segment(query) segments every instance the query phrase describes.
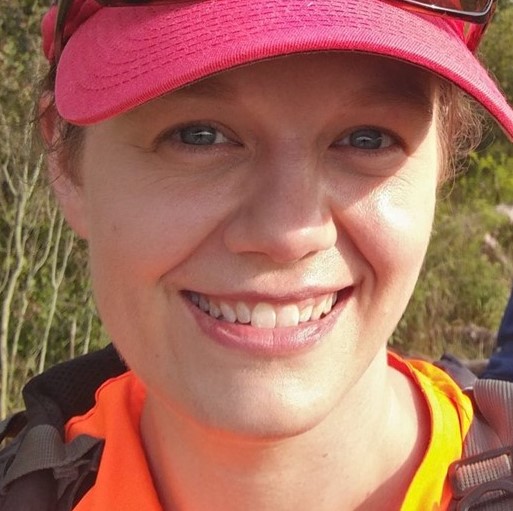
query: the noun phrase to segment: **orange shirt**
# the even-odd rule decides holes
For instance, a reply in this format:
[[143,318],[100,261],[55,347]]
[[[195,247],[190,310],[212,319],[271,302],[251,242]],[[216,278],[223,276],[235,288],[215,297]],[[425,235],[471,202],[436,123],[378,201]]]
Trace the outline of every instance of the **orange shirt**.
[[451,497],[451,490],[445,477],[450,464],[461,457],[463,441],[469,429],[473,416],[472,406],[469,398],[462,393],[460,389],[446,373],[429,363],[418,360],[405,361],[390,353],[389,358],[390,365],[413,379],[422,392],[429,410],[431,419],[431,428],[430,441],[423,460],[414,477],[401,507],[401,511],[439,511],[446,510]]
[[145,389],[132,372],[127,372],[117,377],[108,380],[97,390],[95,406],[84,415],[72,418],[66,425],[66,440],[71,440],[82,433],[106,439],[96,483],[86,494],[73,511],[162,511],[152,480],[140,436],[139,422],[145,397]]
[[[139,423],[146,390],[131,371],[104,383],[97,391],[95,406],[85,415],[71,419],[66,426],[66,439],[70,441],[80,434],[87,434],[105,439],[105,446],[96,482],[76,507],[74,511],[162,511],[147,463],[140,436]],[[463,395],[455,383],[442,371],[427,363],[420,361],[405,361],[390,353],[388,364],[412,379],[417,384],[426,400],[431,416],[431,439],[424,458],[410,486],[400,511],[430,511],[446,509],[451,494],[445,478],[450,463],[461,456],[462,444],[472,419],[472,407],[467,397]]]

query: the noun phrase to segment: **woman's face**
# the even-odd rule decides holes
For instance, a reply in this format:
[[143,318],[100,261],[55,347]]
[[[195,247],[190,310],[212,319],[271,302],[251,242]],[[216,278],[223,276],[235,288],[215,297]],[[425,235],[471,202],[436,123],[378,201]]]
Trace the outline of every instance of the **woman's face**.
[[362,55],[320,54],[282,58],[230,71],[148,103],[131,112],[87,128],[79,187],[61,199],[70,224],[88,241],[95,296],[103,322],[117,348],[148,387],[150,402],[207,427],[256,436],[292,435],[314,426],[330,413],[364,378],[367,389],[377,385],[385,346],[410,297],[424,257],[432,225],[439,160],[436,127],[436,82],[425,73],[396,61]]

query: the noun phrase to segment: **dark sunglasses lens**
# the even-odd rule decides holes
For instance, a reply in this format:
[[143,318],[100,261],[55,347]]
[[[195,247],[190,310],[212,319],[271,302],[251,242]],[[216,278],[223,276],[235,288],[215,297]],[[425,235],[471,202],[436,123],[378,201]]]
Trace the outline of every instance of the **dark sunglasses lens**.
[[[430,8],[444,9],[457,12],[462,12],[472,14],[484,14],[488,12],[493,1],[494,0],[434,0],[430,1],[416,0],[410,0],[411,3]],[[172,0],[96,0],[101,4],[107,6],[125,6],[134,5],[157,4],[162,4],[171,3]]]
[[167,4],[172,3],[172,0],[97,0],[97,2],[105,6],[115,7],[135,5],[140,6],[148,4]]
[[483,14],[489,11],[490,7],[494,0],[434,0],[432,1],[415,1],[414,3],[427,7],[431,7],[472,14]]
[[488,11],[492,2],[489,0],[464,0],[455,3],[460,4],[460,10],[467,12],[472,12],[483,13]]

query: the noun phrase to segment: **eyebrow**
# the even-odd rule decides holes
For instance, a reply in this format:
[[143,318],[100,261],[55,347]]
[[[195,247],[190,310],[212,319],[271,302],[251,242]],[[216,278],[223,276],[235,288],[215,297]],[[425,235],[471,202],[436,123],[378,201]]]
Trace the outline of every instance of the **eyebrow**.
[[[371,107],[384,103],[411,108],[423,114],[428,118],[432,117],[434,110],[434,100],[432,96],[432,87],[426,85],[415,79],[400,81],[393,79],[387,79],[368,84],[359,89],[342,92],[351,98],[347,102],[347,106]],[[213,77],[206,79],[200,80],[162,97],[163,99],[170,98],[195,99],[209,99],[229,101],[235,101],[239,93],[237,88],[218,77]]]
[[198,81],[184,87],[172,93],[172,96],[177,97],[181,96],[214,99],[234,100],[237,95],[237,89],[220,79],[215,77],[210,78]]
[[425,112],[426,116],[433,116],[435,102],[432,93],[432,88],[424,86],[414,82],[402,83],[398,83],[394,81],[387,82],[372,84],[357,91],[356,102],[362,106],[371,106],[378,105],[382,102],[389,104],[396,104],[400,106],[410,107],[421,112]]

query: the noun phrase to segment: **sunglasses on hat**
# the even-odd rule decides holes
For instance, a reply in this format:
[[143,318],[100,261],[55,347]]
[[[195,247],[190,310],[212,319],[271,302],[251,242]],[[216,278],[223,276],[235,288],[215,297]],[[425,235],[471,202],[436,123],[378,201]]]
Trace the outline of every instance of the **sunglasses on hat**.
[[[466,46],[472,51],[476,49],[493,15],[498,0],[433,0],[429,1],[411,0],[383,0],[409,10],[455,19],[464,23],[463,30]],[[57,10],[57,17],[55,25],[54,44],[55,63],[58,62],[65,43],[64,30],[69,12],[74,0],[56,0]],[[122,7],[171,4],[174,0],[96,0],[101,6],[110,7]]]

